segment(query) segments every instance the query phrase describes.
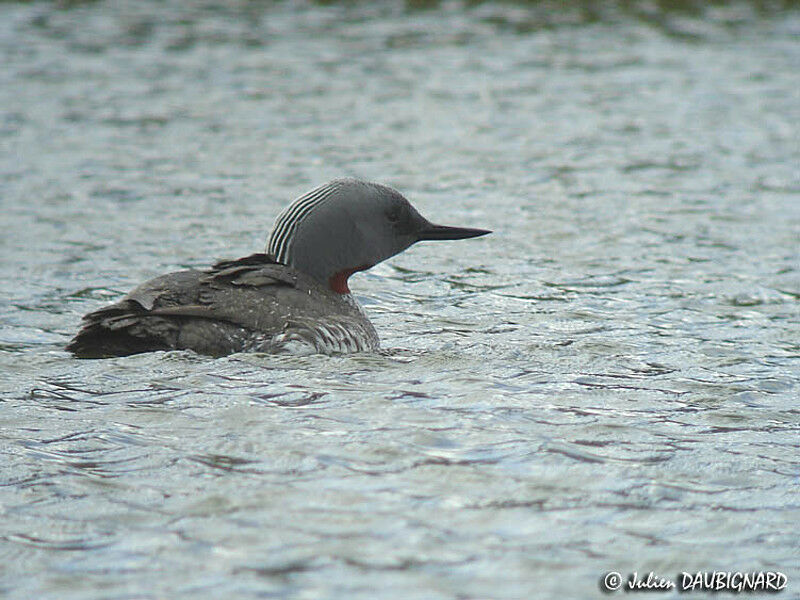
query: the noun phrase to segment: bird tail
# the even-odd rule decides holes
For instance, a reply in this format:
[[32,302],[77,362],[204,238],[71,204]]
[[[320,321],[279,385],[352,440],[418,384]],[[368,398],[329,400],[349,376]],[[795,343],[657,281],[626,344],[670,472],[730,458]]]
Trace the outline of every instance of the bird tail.
[[83,326],[74,338],[67,344],[66,349],[79,358],[106,358],[116,356],[124,356],[156,350],[167,350],[171,348],[162,337],[142,326],[146,312],[143,307],[133,300],[123,300],[123,301],[87,314],[83,320]]

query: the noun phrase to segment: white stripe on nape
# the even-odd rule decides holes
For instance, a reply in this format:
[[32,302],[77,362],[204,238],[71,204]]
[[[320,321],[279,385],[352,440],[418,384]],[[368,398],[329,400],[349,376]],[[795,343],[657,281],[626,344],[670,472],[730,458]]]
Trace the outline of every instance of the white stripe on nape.
[[277,261],[287,264],[290,260],[290,241],[300,223],[311,211],[334,193],[341,186],[337,183],[336,185],[326,185],[311,191],[290,206],[279,218],[272,235],[270,247]]
[[335,180],[315,188],[299,198],[284,210],[277,218],[267,246],[267,251],[278,263],[289,264],[290,241],[300,223],[308,214],[338,190],[343,184],[343,180]]
[[321,192],[321,188],[317,188],[298,199],[288,207],[279,215],[270,238],[268,250],[278,262],[285,262],[286,249],[288,241],[295,229],[298,221],[297,217],[299,213],[305,215]]

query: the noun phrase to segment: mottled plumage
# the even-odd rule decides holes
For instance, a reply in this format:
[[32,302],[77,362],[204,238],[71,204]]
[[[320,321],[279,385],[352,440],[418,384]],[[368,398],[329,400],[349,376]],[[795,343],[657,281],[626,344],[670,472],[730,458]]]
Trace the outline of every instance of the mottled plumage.
[[340,353],[376,350],[380,344],[376,331],[352,297],[333,292],[306,275],[276,262],[266,254],[256,254],[237,260],[219,262],[207,271],[189,270],[163,275],[141,284],[117,303],[88,314],[84,319],[84,327],[66,348],[81,358],[97,358],[126,355],[155,350],[190,349],[202,354],[217,356],[243,351],[279,352],[285,350],[297,352]]

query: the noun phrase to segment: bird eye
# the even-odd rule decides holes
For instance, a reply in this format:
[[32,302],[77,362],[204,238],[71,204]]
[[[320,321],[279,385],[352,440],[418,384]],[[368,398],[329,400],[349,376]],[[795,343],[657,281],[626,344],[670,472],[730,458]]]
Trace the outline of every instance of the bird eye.
[[400,221],[401,217],[401,212],[399,207],[393,207],[386,213],[387,219],[392,223],[396,223]]

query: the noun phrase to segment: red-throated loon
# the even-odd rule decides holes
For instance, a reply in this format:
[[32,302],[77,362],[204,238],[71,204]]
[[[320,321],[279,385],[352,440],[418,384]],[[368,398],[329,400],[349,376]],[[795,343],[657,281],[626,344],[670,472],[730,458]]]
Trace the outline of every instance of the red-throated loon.
[[279,215],[269,239],[266,253],[218,263],[208,270],[189,270],[166,274],[143,283],[114,304],[85,315],[83,327],[66,348],[79,358],[98,358],[128,355],[156,350],[188,349],[215,357],[245,351],[265,352],[302,351],[328,354],[378,350],[379,342],[377,333],[348,289],[348,277],[358,271],[365,270],[423,240],[456,240],[486,235],[488,230],[434,225],[421,216],[399,192],[384,185],[352,179],[335,179],[301,196]]

